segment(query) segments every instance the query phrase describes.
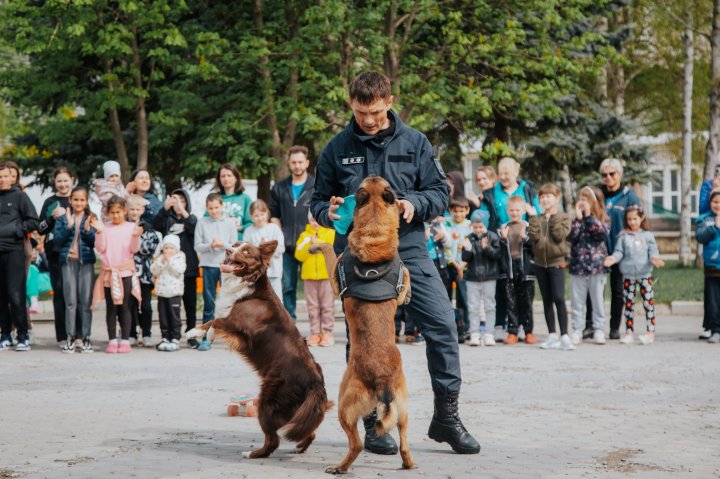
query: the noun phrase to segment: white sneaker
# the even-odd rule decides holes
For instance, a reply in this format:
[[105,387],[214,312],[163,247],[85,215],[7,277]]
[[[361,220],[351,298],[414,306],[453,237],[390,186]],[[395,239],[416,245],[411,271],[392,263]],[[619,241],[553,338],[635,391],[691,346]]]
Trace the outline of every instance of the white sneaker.
[[480,346],[481,344],[480,338],[480,334],[478,333],[471,333],[470,339],[468,343],[469,346]]
[[503,327],[501,326],[496,326],[494,329],[494,340],[497,342],[503,342],[507,334]]
[[137,346],[138,342],[136,338],[132,337],[129,337],[129,343],[131,347],[136,346]]
[[601,345],[606,343],[605,335],[604,331],[597,329],[599,330],[595,330],[593,337],[595,344]]
[[547,336],[547,338],[538,346],[542,349],[560,349],[560,339],[556,333],[552,333]]
[[155,346],[155,343],[151,337],[147,336],[148,337],[143,337],[142,342],[144,347],[149,348],[151,348]]
[[495,338],[494,338],[493,334],[487,333],[486,333],[481,336],[481,345],[484,346],[495,346],[496,344]]
[[698,337],[699,340],[706,340],[710,338],[712,334],[710,330],[703,330],[703,331]]
[[638,339],[640,344],[645,345],[649,345],[653,343],[654,341],[654,334],[651,332],[649,332],[646,334],[639,335]]
[[720,343],[720,333],[713,333],[708,340],[708,343],[715,344]]
[[626,344],[630,345],[634,343],[634,336],[633,332],[628,331],[620,340],[619,342],[622,344]]
[[572,342],[574,345],[578,345],[582,344],[583,339],[582,337],[583,335],[582,330],[574,330],[572,334]]
[[518,334],[517,334],[519,342],[520,341],[524,341],[525,339],[525,333],[524,328],[521,324],[518,329]]
[[0,341],[0,351],[7,351],[11,349],[12,349],[12,341],[7,340],[4,340]]
[[168,351],[171,343],[166,339],[164,337],[160,343],[156,345],[156,349],[159,351]]
[[560,341],[560,349],[564,351],[576,350],[572,340],[568,334],[566,334],[561,336]]

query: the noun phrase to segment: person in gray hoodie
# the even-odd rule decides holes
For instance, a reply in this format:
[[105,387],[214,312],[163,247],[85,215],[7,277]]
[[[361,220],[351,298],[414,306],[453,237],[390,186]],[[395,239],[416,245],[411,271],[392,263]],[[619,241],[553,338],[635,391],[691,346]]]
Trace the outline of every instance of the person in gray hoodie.
[[626,321],[626,335],[619,341],[624,344],[634,344],[634,311],[635,293],[638,285],[646,313],[647,334],[638,336],[639,343],[647,345],[653,343],[656,318],[654,307],[653,279],[652,274],[653,266],[661,267],[665,264],[660,258],[655,238],[651,232],[647,230],[647,222],[642,208],[637,205],[630,205],[625,212],[624,224],[625,228],[618,236],[613,254],[607,257],[604,264],[607,268],[619,262],[619,268],[623,278],[623,282],[625,306],[624,313]]

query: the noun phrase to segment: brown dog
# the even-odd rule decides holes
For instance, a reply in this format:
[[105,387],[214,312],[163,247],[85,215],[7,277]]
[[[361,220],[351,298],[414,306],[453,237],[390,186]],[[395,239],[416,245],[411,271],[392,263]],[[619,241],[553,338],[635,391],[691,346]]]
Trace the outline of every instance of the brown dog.
[[[349,361],[339,390],[338,413],[340,422],[349,439],[349,450],[342,463],[327,468],[326,472],[334,474],[346,473],[363,448],[357,425],[358,420],[377,407],[376,435],[381,436],[394,427],[398,428],[403,469],[416,468],[410,456],[407,440],[407,387],[402,368],[401,356],[394,339],[394,315],[398,305],[409,301],[410,278],[408,270],[403,265],[396,297],[378,301],[370,301],[351,296],[347,291],[341,291],[337,276],[338,268],[344,268],[344,255],[350,254],[363,265],[367,265],[366,276],[375,274],[398,255],[399,212],[394,193],[388,183],[380,177],[370,176],[363,181],[355,194],[356,204],[353,220],[353,229],[348,238],[348,251],[336,258],[331,245],[323,244],[313,245],[309,252],[321,252],[334,273],[332,281],[336,294],[342,295],[351,344]],[[355,272],[362,274],[361,269],[354,268]]]
[[226,263],[233,265],[234,273],[242,282],[231,287],[237,297],[227,317],[217,318],[187,332],[186,338],[203,338],[211,328],[217,336],[223,337],[229,348],[239,353],[256,369],[262,380],[258,409],[258,418],[265,437],[264,445],[260,449],[243,453],[243,457],[260,458],[269,456],[279,445],[278,431],[284,428],[282,434],[286,439],[298,443],[295,452],[303,453],[315,439],[315,431],[321,423],[327,410],[334,406],[327,398],[321,367],[316,363],[308,348],[307,344],[271,287],[266,272],[278,243],[271,241],[256,247],[248,243],[237,243],[226,252]]

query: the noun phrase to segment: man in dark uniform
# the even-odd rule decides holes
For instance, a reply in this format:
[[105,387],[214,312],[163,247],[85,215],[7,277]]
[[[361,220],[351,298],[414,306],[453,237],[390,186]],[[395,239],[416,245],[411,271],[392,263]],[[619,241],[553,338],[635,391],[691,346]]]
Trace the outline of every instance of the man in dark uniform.
[[[335,214],[344,197],[355,193],[363,179],[370,175],[378,175],[386,179],[396,192],[401,218],[399,233],[399,255],[411,274],[411,301],[406,307],[427,342],[427,358],[434,396],[434,414],[427,434],[434,440],[448,443],[457,453],[474,454],[479,452],[481,446],[464,427],[458,415],[458,399],[461,382],[457,334],[452,307],[437,271],[427,252],[423,222],[443,214],[448,202],[449,188],[439,161],[435,158],[433,147],[422,133],[407,126],[391,108],[393,103],[389,79],[376,71],[358,75],[350,85],[349,96],[353,117],[345,129],[326,145],[317,164],[315,188],[311,202],[311,213],[321,225],[332,228],[339,215]],[[378,437],[374,434],[375,419],[374,414],[364,419],[366,432],[365,449],[382,454],[396,454],[398,448],[390,435]],[[337,234],[334,247],[338,253],[345,249],[347,236]]]

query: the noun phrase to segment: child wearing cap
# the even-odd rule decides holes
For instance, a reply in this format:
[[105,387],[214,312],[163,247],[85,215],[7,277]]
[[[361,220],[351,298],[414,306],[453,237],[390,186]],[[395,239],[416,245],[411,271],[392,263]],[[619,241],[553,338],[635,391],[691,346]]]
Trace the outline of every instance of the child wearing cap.
[[94,182],[95,193],[102,204],[102,210],[101,215],[103,223],[108,223],[109,219],[107,213],[107,202],[113,196],[117,196],[124,199],[128,198],[128,193],[123,185],[121,181],[121,171],[120,164],[116,161],[110,160],[103,163],[103,179],[98,178]]
[[156,291],[158,298],[158,310],[162,339],[160,343],[156,346],[157,350],[170,352],[179,350],[179,342],[181,335],[180,306],[182,296],[184,292],[184,274],[186,267],[186,256],[180,249],[180,239],[177,235],[169,234],[163,238],[161,255],[151,266],[152,273],[157,278]]
[[462,240],[462,261],[467,264],[467,270],[465,274],[469,320],[470,340],[468,344],[472,346],[495,346],[494,331],[496,310],[495,293],[497,281],[502,276],[500,239],[496,233],[488,230],[490,216],[488,212],[480,209],[473,211],[470,221],[471,234]]
[[[534,255],[535,272],[542,297],[545,317],[549,335],[539,346],[543,349],[554,349],[571,350],[575,349],[572,341],[568,333],[568,324],[567,311],[565,300],[565,271],[569,252],[567,238],[570,232],[571,223],[569,215],[557,210],[562,193],[556,184],[548,183],[542,186],[539,191],[539,201],[543,211],[542,215],[534,214],[534,210],[528,212],[529,229],[528,234],[531,241]],[[557,310],[557,317],[560,331],[560,335],[556,334],[555,321],[555,310]]]

